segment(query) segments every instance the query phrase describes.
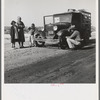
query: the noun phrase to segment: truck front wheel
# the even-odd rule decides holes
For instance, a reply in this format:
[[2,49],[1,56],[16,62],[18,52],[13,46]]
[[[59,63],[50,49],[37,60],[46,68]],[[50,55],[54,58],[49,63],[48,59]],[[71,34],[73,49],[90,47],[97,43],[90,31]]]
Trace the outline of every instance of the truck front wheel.
[[39,39],[42,39],[42,36],[39,34],[38,33],[35,37],[37,40],[35,40],[35,46],[38,47],[42,47],[46,44],[45,43],[44,41],[39,41]]
[[61,49],[65,49],[68,45],[67,44],[66,38],[59,37],[59,45]]

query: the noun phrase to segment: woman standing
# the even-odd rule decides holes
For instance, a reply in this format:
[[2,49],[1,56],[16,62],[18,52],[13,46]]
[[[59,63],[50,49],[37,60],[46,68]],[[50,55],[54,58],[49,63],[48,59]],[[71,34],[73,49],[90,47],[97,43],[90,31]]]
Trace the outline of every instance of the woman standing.
[[23,44],[23,42],[25,42],[24,30],[25,26],[23,22],[21,21],[21,17],[19,17],[17,18],[17,22],[18,32],[19,36],[20,48],[24,47]]
[[15,42],[19,42],[18,29],[16,25],[16,23],[17,22],[13,21],[11,22],[11,26],[12,24],[10,34],[11,38],[12,48],[15,48]]

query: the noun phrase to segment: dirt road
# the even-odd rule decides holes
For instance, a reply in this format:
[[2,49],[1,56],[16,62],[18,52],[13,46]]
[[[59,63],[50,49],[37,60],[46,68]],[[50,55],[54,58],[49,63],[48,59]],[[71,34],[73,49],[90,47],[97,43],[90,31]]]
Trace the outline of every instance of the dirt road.
[[29,48],[27,42],[26,44],[26,48],[21,49],[15,48],[17,49],[11,49],[10,44],[5,44],[5,59],[4,57],[5,63],[5,83],[95,83],[95,68],[96,70],[95,61],[95,44],[94,40],[92,40],[90,45],[89,45],[85,47],[81,50],[69,51],[71,50],[62,50],[57,48],[59,47],[53,47],[49,46],[42,48],[35,47],[31,48]]

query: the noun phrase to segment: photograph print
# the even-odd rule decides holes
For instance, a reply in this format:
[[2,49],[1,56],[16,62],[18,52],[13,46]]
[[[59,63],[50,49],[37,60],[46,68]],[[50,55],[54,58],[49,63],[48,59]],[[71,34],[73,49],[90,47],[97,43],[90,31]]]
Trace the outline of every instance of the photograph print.
[[96,82],[96,37],[98,33],[97,32],[97,26],[96,18],[97,20],[96,0],[4,0],[4,35],[3,33],[4,39],[4,66],[2,66],[4,69],[4,82],[5,84],[22,83],[37,83],[35,84],[42,83],[62,83],[66,84],[73,83],[91,83],[95,84]]

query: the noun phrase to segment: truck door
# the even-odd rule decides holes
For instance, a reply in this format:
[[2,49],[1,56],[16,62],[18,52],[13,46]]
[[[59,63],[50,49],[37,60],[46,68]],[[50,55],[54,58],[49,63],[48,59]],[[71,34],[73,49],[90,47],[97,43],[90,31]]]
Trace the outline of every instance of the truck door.
[[81,14],[79,13],[73,13],[72,16],[72,24],[76,26],[76,28],[80,29],[81,27]]

